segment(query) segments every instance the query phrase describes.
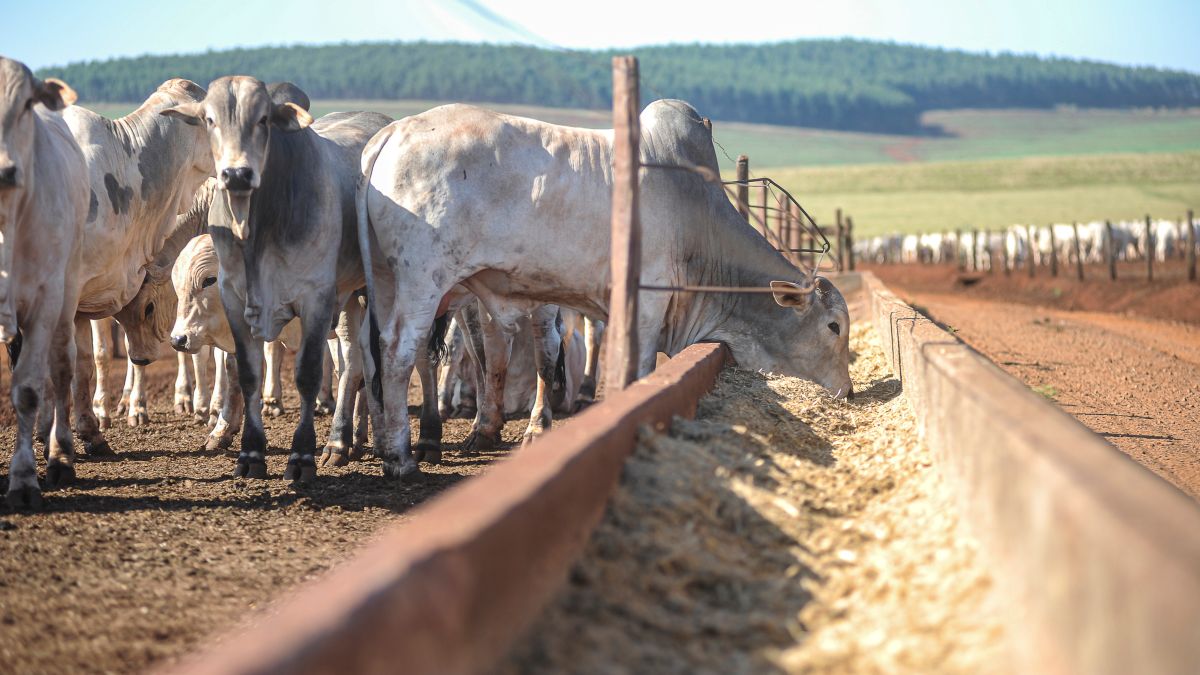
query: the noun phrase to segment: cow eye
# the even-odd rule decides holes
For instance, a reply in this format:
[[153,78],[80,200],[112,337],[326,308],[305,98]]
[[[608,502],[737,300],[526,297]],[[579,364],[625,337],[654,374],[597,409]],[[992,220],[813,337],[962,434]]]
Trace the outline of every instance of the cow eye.
[[214,121],[212,117],[208,115],[205,119],[206,124],[210,127],[214,125]]
[[146,306],[145,313],[145,317],[148,318],[153,314],[154,308],[154,303],[150,303]]
[[836,335],[840,335],[840,325],[836,322],[832,322],[828,324],[828,328]]
[[206,288],[216,283],[217,279],[215,276],[210,276],[205,278],[202,282],[202,288]]
[[29,98],[26,102],[24,106],[24,111],[29,111],[32,107],[34,102],[34,98]]
[[268,121],[269,121],[267,116],[263,116],[259,121],[258,124],[261,126],[265,127],[268,125]]

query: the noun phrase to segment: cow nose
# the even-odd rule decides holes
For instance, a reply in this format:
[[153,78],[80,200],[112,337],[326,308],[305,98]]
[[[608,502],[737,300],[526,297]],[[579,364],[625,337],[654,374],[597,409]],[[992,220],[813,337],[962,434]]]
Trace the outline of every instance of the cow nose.
[[252,189],[252,182],[254,175],[253,170],[248,167],[232,167],[221,170],[221,179],[223,184],[227,190],[236,191],[247,191]]
[[170,337],[170,343],[173,348],[178,351],[186,351],[187,345],[187,335],[175,335]]
[[16,165],[11,165],[6,167],[0,168],[0,187],[15,187],[18,183],[18,171]]
[[148,359],[132,359],[131,357],[130,361],[135,365],[144,367],[149,365],[151,361]]

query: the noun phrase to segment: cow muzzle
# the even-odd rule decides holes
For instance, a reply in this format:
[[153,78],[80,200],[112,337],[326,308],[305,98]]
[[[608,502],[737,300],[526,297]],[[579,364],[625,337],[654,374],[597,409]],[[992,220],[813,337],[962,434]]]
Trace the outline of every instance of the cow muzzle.
[[231,192],[238,192],[247,193],[257,187],[255,178],[257,177],[253,169],[243,166],[244,167],[231,167],[223,169],[220,173],[220,179],[222,188]]
[[170,338],[170,344],[173,349],[180,352],[188,352],[188,339],[187,335],[172,335]]
[[20,173],[18,169],[15,165],[0,167],[0,189],[14,188],[20,186]]

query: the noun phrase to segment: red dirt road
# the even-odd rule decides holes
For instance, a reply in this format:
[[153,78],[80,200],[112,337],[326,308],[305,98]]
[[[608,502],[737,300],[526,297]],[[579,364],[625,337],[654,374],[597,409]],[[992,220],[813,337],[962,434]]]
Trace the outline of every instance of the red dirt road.
[[927,273],[910,273],[901,268],[876,268],[876,273],[899,295],[1019,379],[1052,400],[1098,434],[1193,498],[1200,499],[1200,356],[1200,326],[1102,312],[1068,311],[982,298],[973,293],[956,292],[951,284],[940,290],[928,283]]

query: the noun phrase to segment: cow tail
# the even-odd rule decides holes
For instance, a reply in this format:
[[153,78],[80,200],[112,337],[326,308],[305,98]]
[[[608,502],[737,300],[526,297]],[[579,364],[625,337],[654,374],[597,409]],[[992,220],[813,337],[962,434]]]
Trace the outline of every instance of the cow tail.
[[565,391],[567,387],[566,380],[566,342],[560,340],[558,353],[556,361],[552,391]]
[[389,125],[374,136],[365,148],[360,164],[362,171],[356,193],[357,228],[358,238],[367,292],[367,306],[369,330],[369,350],[375,365],[370,385],[372,394],[377,401],[382,401],[382,363],[380,341],[380,329],[376,314],[377,305],[376,301],[370,241],[370,220],[368,208],[368,196],[374,166],[380,152],[392,134],[393,126]]
[[447,349],[446,336],[451,318],[451,313],[447,311],[439,317],[435,319],[427,346],[427,351],[428,357],[434,366],[439,365],[445,356]]

